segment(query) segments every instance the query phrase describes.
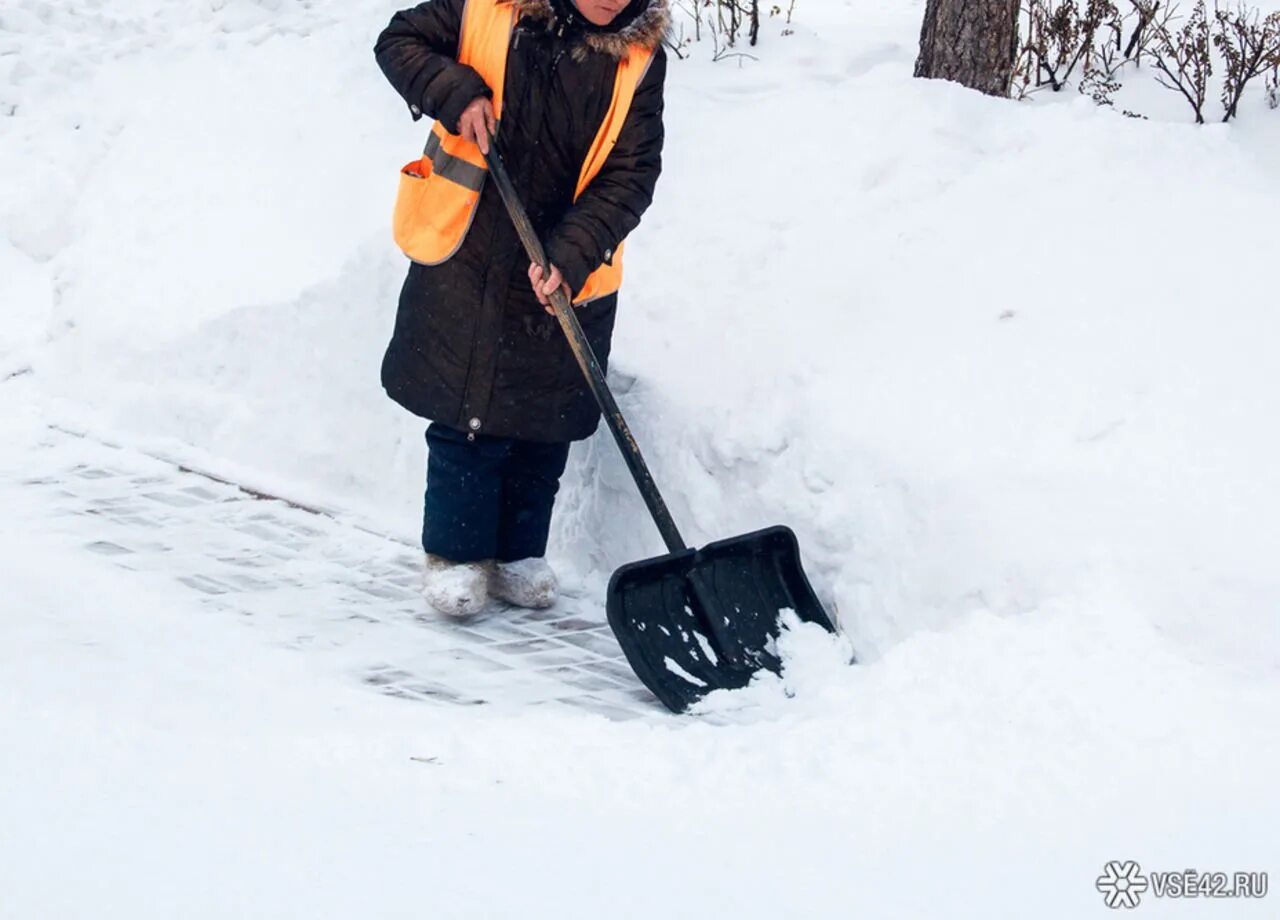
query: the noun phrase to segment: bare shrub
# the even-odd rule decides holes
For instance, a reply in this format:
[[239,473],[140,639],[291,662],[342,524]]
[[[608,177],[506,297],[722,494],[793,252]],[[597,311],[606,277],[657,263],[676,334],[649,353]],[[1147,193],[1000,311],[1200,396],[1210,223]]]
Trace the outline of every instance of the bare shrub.
[[1163,3],[1159,0],[1130,0],[1132,14],[1136,21],[1133,31],[1124,49],[1124,59],[1140,65],[1143,57],[1155,37],[1168,27],[1170,20],[1175,16],[1176,4],[1170,3]]
[[1264,16],[1244,0],[1232,0],[1235,6],[1225,6],[1214,0],[1211,14],[1205,0],[1196,0],[1187,16],[1180,13],[1178,4],[1169,0],[1127,0],[1130,8],[1122,14],[1112,0],[1024,0],[1020,15],[1023,39],[1015,65],[1011,94],[1020,99],[1045,87],[1058,93],[1076,77],[1078,90],[1100,105],[1113,106],[1127,71],[1149,60],[1159,85],[1180,94],[1191,107],[1197,123],[1204,123],[1211,76],[1220,68],[1223,122],[1238,116],[1240,102],[1249,84],[1261,77],[1267,102],[1273,108],[1280,108],[1280,10]]
[[1080,92],[1087,95],[1098,105],[1113,106],[1115,94],[1121,89],[1122,85],[1119,75],[1125,61],[1117,47],[1110,43],[1105,43],[1097,49],[1095,53],[1087,55],[1079,87]]
[[[732,57],[751,57],[736,50],[743,38],[752,47],[758,44],[762,17],[784,17],[789,26],[798,0],[788,0],[785,10],[779,3],[770,4],[763,13],[760,0],[675,0],[674,8],[685,15],[676,18],[674,38],[667,45],[681,58],[690,45],[708,38],[712,42],[714,61]],[[782,31],[784,35],[792,34],[788,27]]]
[[1120,76],[1125,65],[1139,60],[1153,40],[1152,24],[1167,14],[1160,0],[1129,0],[1129,10],[1123,14],[1112,0],[1024,0],[1022,12],[1022,32],[1024,36],[1014,73],[1014,93],[1019,99],[1046,86],[1056,92],[1064,88],[1079,68],[1081,75],[1078,88],[1100,104],[1109,105],[1121,85]]
[[1169,28],[1167,23],[1159,27],[1150,51],[1150,55],[1158,72],[1155,79],[1165,88],[1179,92],[1193,109],[1196,123],[1203,124],[1208,81],[1213,71],[1209,19],[1204,0],[1196,0],[1191,13],[1179,28]]
[[[1257,10],[1247,8],[1242,3],[1233,9],[1215,8],[1214,17],[1213,43],[1224,62],[1224,78],[1221,95],[1224,111],[1223,122],[1237,115],[1238,105],[1248,82],[1280,66],[1280,12],[1274,12],[1262,20]],[[1268,92],[1269,101],[1273,101],[1273,93]]]
[[1065,86],[1078,66],[1094,53],[1099,31],[1105,24],[1114,33],[1121,29],[1119,12],[1110,0],[1089,0],[1082,12],[1075,0],[1032,0],[1028,8],[1028,37],[1024,47],[1034,65],[1034,82],[1036,87],[1048,84],[1056,93]]

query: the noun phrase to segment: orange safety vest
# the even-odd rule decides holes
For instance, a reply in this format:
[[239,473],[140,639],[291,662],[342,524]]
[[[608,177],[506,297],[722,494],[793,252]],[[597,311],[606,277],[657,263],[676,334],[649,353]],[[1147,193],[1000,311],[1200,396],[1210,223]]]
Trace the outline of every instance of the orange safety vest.
[[[428,139],[423,156],[402,168],[393,221],[394,240],[410,259],[430,266],[448,260],[460,247],[472,222],[488,170],[478,145],[446,131],[437,121]],[[501,118],[508,49],[518,14],[510,0],[465,0],[458,60],[476,70],[492,90],[495,115]],[[620,135],[638,86],[652,58],[652,49],[632,44],[626,57],[618,62],[611,102],[582,166],[575,192],[575,202],[599,172]],[[621,285],[623,244],[619,244],[608,262],[598,267],[572,299],[577,305],[616,292]]]

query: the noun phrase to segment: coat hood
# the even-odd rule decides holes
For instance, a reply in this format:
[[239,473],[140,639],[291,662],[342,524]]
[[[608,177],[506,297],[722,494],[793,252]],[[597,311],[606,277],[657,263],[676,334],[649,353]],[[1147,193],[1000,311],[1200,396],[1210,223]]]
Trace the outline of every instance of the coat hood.
[[586,49],[617,59],[626,57],[630,45],[637,44],[650,49],[656,49],[668,34],[671,19],[667,0],[634,0],[609,26],[593,26],[578,13],[571,0],[511,0],[521,16],[551,24],[566,17],[580,34],[582,44]]

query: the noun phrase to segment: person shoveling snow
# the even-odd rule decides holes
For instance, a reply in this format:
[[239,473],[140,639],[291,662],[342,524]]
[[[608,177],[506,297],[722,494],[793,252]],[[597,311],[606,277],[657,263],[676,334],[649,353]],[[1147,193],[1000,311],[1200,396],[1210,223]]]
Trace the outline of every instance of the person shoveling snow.
[[713,690],[746,686],[760,670],[781,668],[772,646],[781,609],[833,630],[802,569],[795,537],[787,527],[773,527],[692,550],[681,537],[607,385],[604,374],[620,286],[623,241],[650,202],[661,165],[666,0],[430,0],[395,16],[377,44],[378,61],[417,119],[426,114],[437,120],[422,157],[402,168],[394,221],[396,243],[414,261],[402,291],[394,336],[383,364],[383,386],[401,405],[428,419],[428,480],[424,512],[425,596],[435,610],[454,617],[479,612],[490,594],[519,606],[546,606],[556,601],[555,577],[544,559],[552,509],[570,442],[591,435],[604,415],[670,553],[622,567],[609,582],[608,620],[636,674],[667,708],[680,712]]
[[[555,497],[571,443],[593,434],[601,416],[547,300],[555,289],[571,294],[587,339],[602,363],[609,353],[622,269],[622,244],[651,202],[661,166],[666,58],[660,42],[670,20],[665,0],[431,0],[396,14],[375,44],[377,62],[414,117],[436,120],[424,157],[404,173],[396,211],[396,240],[412,259],[381,373],[385,390],[399,405],[431,421],[423,533],[426,599],[439,613],[456,616],[479,612],[490,594],[518,606],[547,606],[556,600],[556,579],[544,558]],[[496,193],[485,185],[483,158],[500,117],[503,150],[550,258],[550,272],[528,259]],[[618,74],[635,49],[648,55],[643,73]],[[629,77],[630,104],[609,91]]]

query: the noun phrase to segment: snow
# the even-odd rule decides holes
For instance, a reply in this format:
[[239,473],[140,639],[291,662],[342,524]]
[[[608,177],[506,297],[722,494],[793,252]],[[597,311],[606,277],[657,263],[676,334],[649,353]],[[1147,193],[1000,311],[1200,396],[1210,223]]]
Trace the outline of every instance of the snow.
[[443,560],[437,560],[427,566],[422,585],[424,598],[441,612],[462,618],[480,612],[486,602],[487,594],[488,572],[483,564],[475,563],[453,564]]
[[676,661],[668,656],[664,656],[663,664],[665,669],[671,673],[674,674],[686,682],[699,687],[707,687],[706,683],[688,672]]
[[[845,630],[837,640],[797,623],[778,640],[786,672],[705,702],[700,716],[614,722],[570,708],[420,705],[369,693],[316,649],[281,648],[264,631],[211,615],[183,585],[84,553],[93,519],[59,517],[23,481],[37,473],[47,425],[84,432],[343,514],[411,541],[417,532],[423,470],[422,427],[381,395],[377,372],[405,265],[387,229],[397,169],[424,134],[379,75],[370,51],[395,2],[12,0],[0,13],[0,173],[18,179],[0,185],[0,574],[1,892],[1,917],[790,916],[1087,916],[1105,910],[1093,883],[1107,859],[1138,859],[1145,868],[1277,871],[1280,684],[1277,439],[1275,212],[1280,205],[1280,118],[1253,92],[1234,124],[1194,127],[1173,95],[1137,82],[1123,100],[1152,118],[1129,120],[1069,93],[1014,104],[910,77],[922,4],[800,0],[791,37],[771,21],[756,59],[673,61],[668,91],[666,168],[655,204],[631,244],[610,376],[685,539],[695,544],[781,522],[796,528],[809,575]],[[553,536],[553,560],[575,593],[599,597],[611,568],[661,549],[614,445],[604,436],[574,448]],[[1267,901],[1158,906],[1167,915],[1266,916]]]
[[[1198,663],[1130,611],[1083,612],[1067,605],[1014,617],[975,614],[945,633],[919,632],[869,666],[847,667],[849,644],[792,621],[778,643],[788,665],[783,677],[705,702],[719,723],[695,719],[616,723],[580,712],[538,708],[424,706],[376,696],[339,679],[321,643],[304,654],[263,642],[262,629],[217,618],[169,578],[121,570],[82,551],[85,522],[47,516],[44,499],[4,477],[0,577],[20,604],[0,620],[1,719],[7,740],[0,808],[10,829],[0,847],[5,916],[195,917],[494,916],[702,915],[730,910],[745,916],[842,916],[852,903],[873,916],[928,917],[975,904],[996,915],[1018,915],[1032,902],[1043,916],[1079,917],[1101,908],[1091,884],[1107,858],[1134,856],[1151,866],[1268,866],[1274,863],[1275,682]],[[25,411],[0,459],[6,472],[36,464],[43,424]]]
[[552,605],[558,595],[558,583],[553,570],[543,558],[536,557],[512,562],[498,563],[495,567],[495,581],[498,595],[525,608],[545,608]]

